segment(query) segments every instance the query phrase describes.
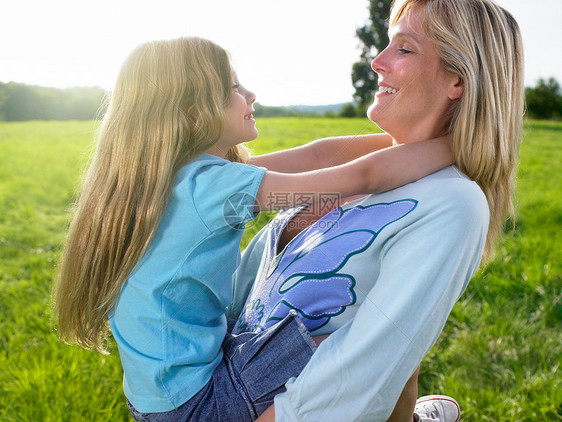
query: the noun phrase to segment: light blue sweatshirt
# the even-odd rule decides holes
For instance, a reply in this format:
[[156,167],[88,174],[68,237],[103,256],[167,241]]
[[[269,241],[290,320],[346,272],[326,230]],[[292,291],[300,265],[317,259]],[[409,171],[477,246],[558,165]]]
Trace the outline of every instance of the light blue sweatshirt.
[[236,276],[234,297],[230,311],[235,315],[241,313],[233,331],[259,331],[273,324],[294,308],[313,335],[334,332],[321,345],[299,377],[291,379],[286,384],[287,391],[275,397],[276,421],[347,421],[385,421],[389,416],[406,382],[439,336],[450,312],[479,265],[488,230],[489,214],[486,199],[479,187],[454,167],[449,167],[416,182],[383,194],[371,195],[338,208],[293,239],[281,253],[276,253],[279,236],[295,211],[283,212],[253,239],[244,254]]

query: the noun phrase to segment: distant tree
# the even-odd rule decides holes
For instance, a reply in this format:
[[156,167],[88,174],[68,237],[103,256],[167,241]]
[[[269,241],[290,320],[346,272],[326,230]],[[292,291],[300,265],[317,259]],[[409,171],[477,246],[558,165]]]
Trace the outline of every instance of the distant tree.
[[388,32],[388,20],[392,0],[369,0],[369,19],[366,25],[356,30],[356,34],[362,44],[362,48],[360,58],[358,62],[354,63],[352,70],[352,82],[355,89],[354,99],[358,104],[358,115],[363,115],[368,105],[373,102],[373,97],[377,89],[377,75],[371,68],[371,62],[378,52],[382,51],[389,43]]
[[0,121],[6,120],[5,119],[4,113],[4,109],[3,105],[5,101],[6,97],[5,91],[6,89],[6,84],[0,82]]
[[254,103],[254,108],[258,117],[289,117],[300,116],[302,115],[299,111],[289,107],[271,106],[265,106],[258,103]]
[[550,78],[546,81],[540,78],[535,88],[525,88],[527,111],[530,117],[541,119],[546,119],[558,117],[562,117],[562,93],[560,85],[554,78]]
[[101,107],[104,105],[103,100],[106,94],[102,89],[95,87],[75,87],[73,88],[68,88],[62,91],[63,97],[62,110],[66,119],[77,120],[89,120],[103,116],[104,111]]
[[340,110],[338,114],[339,117],[350,118],[355,117],[357,116],[355,107],[352,103],[348,103],[343,106]]
[[6,97],[3,106],[3,112],[4,116],[7,121],[44,120],[49,119],[54,108],[54,98],[48,90],[44,88],[35,86],[29,86],[22,84],[11,82],[6,85],[5,93]]
[[28,85],[11,82],[6,84],[0,82],[0,119],[8,121],[43,120],[90,120],[98,117],[98,111],[106,93],[103,89],[95,87],[60,89]]

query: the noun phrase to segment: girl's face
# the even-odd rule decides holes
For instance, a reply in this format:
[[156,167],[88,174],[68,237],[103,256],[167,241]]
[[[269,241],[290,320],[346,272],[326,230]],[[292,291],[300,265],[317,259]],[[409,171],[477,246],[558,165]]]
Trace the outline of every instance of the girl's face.
[[234,78],[230,103],[226,110],[226,116],[224,130],[219,140],[212,149],[214,154],[224,157],[230,148],[241,143],[253,140],[259,135],[256,127],[256,123],[253,117],[254,110],[253,105],[256,99],[255,94],[244,87],[239,83],[237,77]]
[[367,112],[369,119],[376,123],[382,129],[390,134],[398,143],[429,139],[446,133],[448,124],[447,113],[454,101],[462,95],[462,84],[457,76],[446,71],[432,42],[426,38],[422,27],[423,15],[419,10],[414,10],[389,30],[390,44],[372,62],[371,66],[379,76],[379,89],[375,96],[374,102]]

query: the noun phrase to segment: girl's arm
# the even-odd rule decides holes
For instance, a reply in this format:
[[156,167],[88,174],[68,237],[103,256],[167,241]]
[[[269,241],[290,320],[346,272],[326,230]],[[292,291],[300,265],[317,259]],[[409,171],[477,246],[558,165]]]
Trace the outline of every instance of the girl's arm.
[[376,193],[393,189],[419,179],[454,162],[446,137],[426,141],[404,144],[378,151],[338,166],[302,173],[290,174],[267,171],[262,180],[256,196],[255,211],[272,210],[310,204],[322,200],[331,200],[358,194]]
[[378,134],[332,137],[320,139],[301,146],[273,153],[252,157],[250,163],[258,166],[267,168],[268,170],[283,173],[296,173],[314,170],[343,164],[372,152],[392,146],[392,138],[387,133],[378,133]]

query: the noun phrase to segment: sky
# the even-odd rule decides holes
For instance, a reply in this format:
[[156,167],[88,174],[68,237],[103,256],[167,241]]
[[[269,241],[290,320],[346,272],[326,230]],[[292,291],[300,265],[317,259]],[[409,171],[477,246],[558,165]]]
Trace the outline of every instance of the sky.
[[[61,88],[77,86],[98,86],[111,91],[122,62],[136,46],[146,41],[184,36],[201,36],[215,41],[231,53],[241,83],[256,93],[258,102],[264,105],[323,105],[352,101],[351,66],[359,57],[359,42],[355,35],[356,29],[366,23],[368,15],[368,0],[196,0],[96,0],[19,0],[8,2],[2,9],[3,18],[0,27],[0,82],[14,82]],[[495,0],[511,12],[519,22],[523,36],[526,59],[526,86],[534,86],[539,78],[555,77],[562,85],[562,0]]]

